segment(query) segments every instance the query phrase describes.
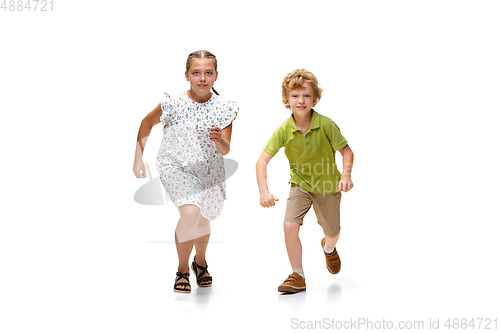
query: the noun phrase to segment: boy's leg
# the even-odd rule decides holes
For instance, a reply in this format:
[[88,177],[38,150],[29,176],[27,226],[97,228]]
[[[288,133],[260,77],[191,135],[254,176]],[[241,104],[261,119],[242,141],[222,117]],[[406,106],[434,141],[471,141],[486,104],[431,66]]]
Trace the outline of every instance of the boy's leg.
[[298,292],[305,291],[306,289],[304,274],[302,267],[302,247],[299,236],[300,223],[294,222],[285,222],[284,225],[285,237],[285,241],[289,259],[293,272],[278,288],[279,292],[295,293]]
[[325,233],[324,233],[326,241],[326,246],[332,249],[332,252],[336,245],[339,239],[340,233],[336,236],[334,237],[329,236]]
[[306,214],[309,210],[313,202],[311,198],[310,193],[298,185],[292,183],[290,189],[289,197],[287,201],[284,222],[285,242],[290,263],[294,272],[298,272],[302,277],[304,274],[302,270],[302,247],[299,236],[300,227]]
[[340,233],[340,207],[341,195],[340,191],[335,193],[319,194],[313,194],[313,207],[318,219],[318,223],[322,226],[325,237],[322,239],[321,244],[325,255],[326,263],[329,273],[336,274],[341,270],[341,262],[338,254],[336,248]]
[[289,259],[292,269],[297,268],[302,268],[302,247],[299,236],[300,224],[295,222],[285,222],[284,224],[285,242],[288,255]]
[[[323,249],[326,261],[326,265],[328,270],[331,274],[337,274],[340,272],[341,268],[341,262],[340,258],[336,249],[336,247],[332,248],[325,243],[327,242],[326,237],[321,240],[321,245]],[[335,237],[338,241],[338,237],[339,236]]]
[[278,292],[296,292],[305,291],[306,289],[304,274],[302,267],[302,247],[299,236],[299,231],[304,217],[312,205],[312,201],[308,192],[296,184],[291,184],[290,195],[287,201],[284,223],[285,242],[290,263],[293,270],[293,274],[290,274],[283,284],[278,287]]
[[299,236],[300,223],[294,222],[284,222],[285,241],[289,260],[293,270],[293,272],[278,288],[278,292],[294,293],[307,290],[306,289],[304,274],[302,267],[302,247]]

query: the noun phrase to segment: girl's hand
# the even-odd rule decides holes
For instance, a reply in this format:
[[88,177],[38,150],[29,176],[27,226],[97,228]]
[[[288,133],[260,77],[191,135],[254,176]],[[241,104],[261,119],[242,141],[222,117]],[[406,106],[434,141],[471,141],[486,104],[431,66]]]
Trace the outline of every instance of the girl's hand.
[[354,186],[350,176],[348,175],[342,175],[339,184],[339,191],[347,192],[351,190],[353,187]]
[[262,207],[268,208],[274,206],[275,206],[275,201],[279,201],[279,199],[277,198],[269,192],[267,191],[265,191],[261,193],[260,198],[260,203]]
[[[133,171],[135,176],[138,178],[145,178],[147,177],[146,172],[145,164],[144,164],[142,159],[138,159],[134,161]],[[141,173],[142,170],[142,175]]]
[[213,124],[209,133],[210,140],[216,142],[216,143],[220,143],[222,138],[221,134],[221,130],[216,126],[214,125]]

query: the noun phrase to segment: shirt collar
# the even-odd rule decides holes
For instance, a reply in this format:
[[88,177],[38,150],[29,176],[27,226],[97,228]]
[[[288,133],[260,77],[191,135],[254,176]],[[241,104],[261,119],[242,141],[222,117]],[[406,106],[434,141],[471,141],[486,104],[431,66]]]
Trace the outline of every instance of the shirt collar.
[[[309,131],[313,129],[321,127],[320,126],[319,117],[316,111],[313,110],[315,109],[311,109],[313,114],[312,113],[312,118],[311,123],[308,130]],[[293,116],[293,112],[289,119],[289,122],[291,126],[291,132],[300,131],[300,129],[298,129],[296,125]]]

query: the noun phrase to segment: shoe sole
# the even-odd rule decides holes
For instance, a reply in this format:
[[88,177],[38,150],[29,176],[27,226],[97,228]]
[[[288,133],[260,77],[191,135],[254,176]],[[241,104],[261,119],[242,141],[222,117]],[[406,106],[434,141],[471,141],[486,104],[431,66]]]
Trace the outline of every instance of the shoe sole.
[[287,285],[283,286],[279,286],[278,289],[279,292],[294,293],[306,291],[306,287],[294,287]]
[[207,287],[212,287],[212,284],[198,284],[197,282],[197,286],[202,288]]
[[334,272],[336,271],[332,271],[328,265],[328,263],[326,266],[329,272],[334,275],[338,274],[340,271],[340,266],[338,270],[339,271]]

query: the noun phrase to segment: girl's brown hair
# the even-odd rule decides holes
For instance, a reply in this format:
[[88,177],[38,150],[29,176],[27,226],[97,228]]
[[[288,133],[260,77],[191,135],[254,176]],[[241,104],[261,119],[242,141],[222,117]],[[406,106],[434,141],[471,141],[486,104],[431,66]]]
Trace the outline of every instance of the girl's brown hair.
[[[210,52],[206,50],[197,50],[199,51],[192,52],[188,57],[186,63],[186,71],[189,71],[192,59],[202,59],[204,58],[213,60],[214,66],[215,71],[217,71],[217,60],[215,56]],[[219,95],[217,91],[212,87],[213,92],[217,95]]]

